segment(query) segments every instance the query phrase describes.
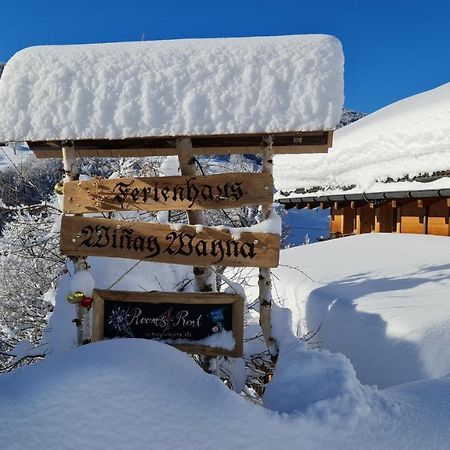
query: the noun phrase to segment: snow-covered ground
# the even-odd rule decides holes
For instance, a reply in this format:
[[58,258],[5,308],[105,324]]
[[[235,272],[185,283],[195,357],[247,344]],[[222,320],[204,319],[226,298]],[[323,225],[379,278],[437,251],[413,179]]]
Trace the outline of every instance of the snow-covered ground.
[[[351,367],[347,362],[348,372],[331,369],[319,377],[324,360],[301,360],[302,352],[285,355],[291,358],[289,365],[297,371],[282,380],[292,403],[297,400],[300,407],[298,412],[280,413],[250,403],[224,386],[215,376],[205,374],[186,354],[160,343],[140,340],[113,340],[90,345],[49,358],[43,362],[0,377],[0,441],[3,450],[43,449],[166,449],[227,449],[236,448],[259,449],[290,449],[294,448],[323,449],[446,449],[450,438],[448,419],[450,415],[450,378],[412,384],[381,392],[358,385],[352,376]],[[334,393],[333,387],[344,383],[355,395],[324,399],[308,410],[301,407],[308,402],[307,393],[319,390],[327,397]],[[280,354],[280,367],[289,362]]]
[[321,327],[315,339],[321,347],[334,352],[341,352],[350,358],[360,380],[365,384],[385,387],[425,378],[436,378],[450,373],[450,239],[445,237],[399,234],[366,234],[288,249],[282,252],[279,268],[274,270],[274,280],[276,292],[284,306],[292,309],[295,331],[300,336]]
[[[274,291],[280,305],[274,308],[274,333],[280,345],[280,353],[275,374],[263,398],[264,406],[257,406],[230,390],[215,377],[206,374],[185,354],[162,343],[132,339],[107,341],[69,350],[71,342],[60,342],[74,311],[64,300],[70,278],[66,277],[57,295],[57,307],[44,340],[50,340],[51,354],[42,362],[0,376],[0,440],[3,449],[113,448],[204,449],[214,448],[285,449],[297,448],[320,449],[446,449],[450,440],[448,421],[450,412],[450,356],[449,259],[450,241],[444,237],[372,234],[351,237],[283,250],[280,267],[274,271]],[[190,280],[187,267],[91,257],[92,272],[99,288],[176,290],[180,279]],[[321,351],[309,349],[295,337],[316,329],[321,322],[323,327],[313,341],[320,342]],[[255,298],[255,278],[248,276],[246,293],[250,302]],[[249,319],[251,332],[257,318],[254,312]],[[251,340],[246,347],[247,352],[253,350]]]

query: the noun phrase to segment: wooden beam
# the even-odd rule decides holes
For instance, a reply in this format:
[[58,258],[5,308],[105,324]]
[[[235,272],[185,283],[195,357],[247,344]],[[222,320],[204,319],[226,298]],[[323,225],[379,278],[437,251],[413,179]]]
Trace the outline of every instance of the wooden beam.
[[71,214],[130,210],[141,211],[182,210],[193,210],[235,208],[250,205],[269,205],[273,203],[273,179],[271,175],[260,173],[244,173],[240,172],[203,176],[190,175],[182,176],[141,178],[95,179],[87,181],[72,181],[64,184],[64,213]]
[[[64,173],[63,186],[67,185],[69,183],[79,179],[79,173],[75,149],[72,143],[67,143],[59,150],[62,156]],[[85,342],[90,340],[90,336],[91,332],[90,327],[90,319],[89,312],[78,303],[76,306],[76,319],[73,321],[77,328],[77,345],[80,346]],[[72,258],[75,273],[88,270],[89,266],[85,255],[79,255]]]
[[[193,152],[192,141],[188,138],[177,139],[176,145],[178,153],[178,158],[180,170],[182,174],[188,177],[195,177],[198,171],[195,164],[195,157]],[[195,287],[198,292],[208,292],[217,291],[216,280],[215,274],[212,268],[208,265],[197,264],[193,269],[195,280]],[[186,213],[188,219],[188,223],[192,225],[197,224],[204,224],[204,215],[202,210],[187,210]]]
[[350,204],[350,201],[334,201],[333,204],[333,209],[341,209]]
[[430,206],[438,202],[442,201],[442,198],[436,197],[434,198],[418,199],[417,202],[417,206],[420,208],[425,208]]
[[278,265],[280,243],[279,234],[243,232],[233,236],[230,231],[200,225],[194,226],[178,224],[174,225],[142,222],[134,222],[74,216],[62,216],[60,248],[63,254],[74,257],[81,256],[99,256],[125,258],[167,263],[190,265],[204,267],[209,265],[270,268]]
[[[177,155],[176,140],[184,137],[167,136],[161,137],[130,138],[117,140],[95,139],[74,140],[76,147],[76,157],[129,157],[160,156]],[[207,136],[191,136],[192,145],[195,153],[199,155],[224,154],[262,153],[261,143],[265,134],[259,133],[249,134],[215,135]],[[279,154],[326,153],[332,141],[332,131],[318,131],[314,132],[297,132],[273,133],[273,153]],[[27,141],[28,145],[38,158],[61,158],[59,150],[63,141]]]
[[323,209],[327,209],[332,207],[333,205],[333,203],[331,202],[323,202],[323,201],[319,203],[320,208]]
[[393,199],[391,202],[392,207],[395,208],[399,208],[415,201],[417,200],[413,198],[407,198],[405,199]]
[[359,201],[351,201],[350,204],[351,209],[358,209],[368,204],[366,203],[368,202],[361,200]]
[[379,200],[377,201],[373,201],[369,202],[369,207],[372,209],[376,209],[380,208],[385,205],[390,203],[390,201],[388,200]]
[[[259,322],[265,342],[271,356],[275,358],[278,353],[278,349],[276,341],[272,333],[272,305],[273,301],[272,294],[272,284],[270,267],[259,265],[258,287],[259,299],[259,311],[260,315]],[[272,136],[265,136],[261,143],[262,151],[262,172],[271,175],[273,174],[273,140]],[[261,220],[267,220],[274,213],[271,206],[261,205]]]

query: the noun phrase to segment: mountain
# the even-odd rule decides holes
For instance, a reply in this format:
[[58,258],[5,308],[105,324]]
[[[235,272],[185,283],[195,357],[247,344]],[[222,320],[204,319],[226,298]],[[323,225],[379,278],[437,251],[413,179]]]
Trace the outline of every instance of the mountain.
[[337,128],[341,128],[354,122],[366,116],[368,114],[360,112],[358,112],[350,109],[344,108],[343,109],[340,122]]

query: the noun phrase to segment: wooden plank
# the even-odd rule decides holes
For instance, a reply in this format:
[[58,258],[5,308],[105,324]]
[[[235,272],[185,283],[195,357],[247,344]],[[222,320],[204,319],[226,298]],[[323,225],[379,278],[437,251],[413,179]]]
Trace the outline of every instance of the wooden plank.
[[223,266],[262,267],[266,268],[277,267],[279,258],[280,240],[278,234],[243,232],[233,237],[227,229],[223,230],[210,227],[133,222],[73,216],[62,216],[60,248],[62,254],[70,256],[99,256],[125,258],[168,263],[198,266],[219,265]]
[[407,204],[401,206],[401,222],[400,227],[401,233],[423,234],[427,218],[425,214],[425,208],[418,208],[416,201],[414,201]]
[[264,204],[269,205],[273,203],[273,179],[271,175],[260,173],[229,173],[207,176],[183,176],[140,178],[96,179],[85,181],[73,181],[64,184],[64,213],[73,214],[129,210],[155,211],[164,210],[195,210],[233,208],[248,205]]
[[331,233],[343,233],[344,212],[344,208],[332,208],[331,218],[330,229]]
[[[225,355],[235,357],[241,357],[243,353],[243,317],[244,301],[238,294],[211,293],[136,292],[125,291],[93,290],[94,306],[93,341],[98,341],[105,338],[128,337],[155,339],[166,342],[183,351],[191,353],[207,355]],[[221,331],[231,331],[236,344],[233,349],[227,349],[205,345],[199,340],[215,335]],[[113,321],[120,314],[119,320]]]
[[[178,139],[176,143],[179,153],[178,157],[179,169],[184,176],[194,177],[199,175],[195,157],[193,153],[192,144],[191,140],[188,138]],[[208,266],[204,267],[194,266],[193,268],[195,292],[206,292],[217,291],[217,278],[212,267]],[[199,210],[188,210],[186,213],[189,225],[205,225],[205,216],[203,211]]]
[[[260,154],[262,150],[261,144],[265,135],[270,134],[274,140],[273,147],[275,154],[326,153],[332,142],[333,131],[317,131],[311,132],[263,133],[205,136],[191,136],[194,151],[198,155],[227,154],[236,154],[249,153]],[[117,140],[95,139],[74,140],[78,157],[92,157],[96,154],[100,157],[162,156],[177,155],[176,142],[177,136],[168,136],[164,137],[154,137],[132,138]],[[63,141],[27,141],[29,146],[38,158],[48,157],[61,158],[59,150]]]
[[370,208],[370,206],[366,203],[364,206],[360,207],[355,211],[357,211],[356,216],[356,228],[355,232],[358,234],[369,233],[374,229],[374,222],[375,218],[374,214],[374,210]]
[[375,213],[375,232],[384,232],[382,233],[392,232],[393,216],[393,209],[390,204],[390,201],[377,207]]
[[[92,157],[107,157],[112,158],[135,157],[168,156],[177,156],[177,151],[173,148],[153,148],[149,149],[77,149],[76,154],[78,158]],[[249,147],[207,147],[199,149],[195,148],[195,155],[217,155],[250,154],[261,154],[261,150],[259,146]],[[329,148],[327,144],[322,145],[300,146],[299,145],[283,146],[274,146],[274,154],[302,154],[327,153]],[[61,158],[60,151],[47,149],[43,150],[39,149],[33,149],[34,154],[38,159],[51,158]]]
[[440,199],[439,201],[429,206],[428,222],[428,226],[427,228],[428,234],[435,235],[445,236],[449,236],[450,230],[450,210],[447,204],[447,199]]
[[343,208],[343,234],[346,235],[352,234],[354,232],[355,224],[355,210],[350,207],[350,205],[348,205]]

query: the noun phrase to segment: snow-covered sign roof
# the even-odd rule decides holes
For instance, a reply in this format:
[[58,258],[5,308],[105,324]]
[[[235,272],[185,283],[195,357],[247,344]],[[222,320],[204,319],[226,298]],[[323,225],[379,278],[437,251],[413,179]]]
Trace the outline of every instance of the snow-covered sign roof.
[[[431,90],[399,101],[363,118],[356,122],[335,132],[333,146],[329,153],[324,155],[276,156],[274,166],[275,178],[278,189],[289,192],[300,189],[335,193],[353,187],[353,192],[374,192],[380,189],[381,183],[388,181],[409,180],[422,175],[429,175],[450,171],[450,83]],[[426,183],[418,183],[404,187],[423,190]],[[396,185],[381,189],[397,190]]]
[[338,123],[343,103],[343,55],[340,42],[334,37],[323,35],[181,40],[83,45],[32,47],[18,52],[7,64],[0,82],[0,141],[36,141],[98,139],[120,139],[137,137],[215,135],[272,132],[331,130]]

